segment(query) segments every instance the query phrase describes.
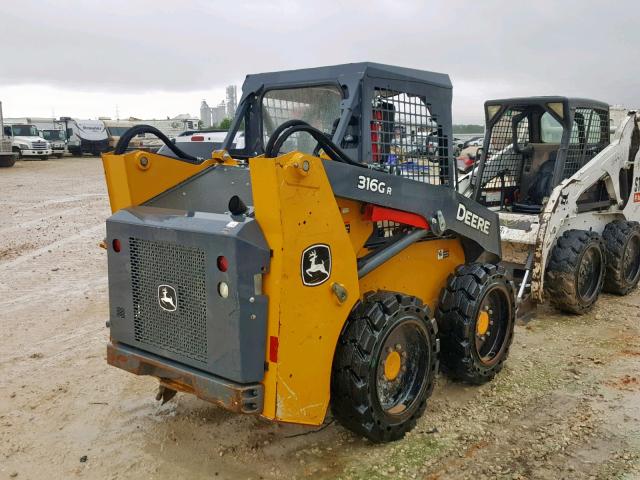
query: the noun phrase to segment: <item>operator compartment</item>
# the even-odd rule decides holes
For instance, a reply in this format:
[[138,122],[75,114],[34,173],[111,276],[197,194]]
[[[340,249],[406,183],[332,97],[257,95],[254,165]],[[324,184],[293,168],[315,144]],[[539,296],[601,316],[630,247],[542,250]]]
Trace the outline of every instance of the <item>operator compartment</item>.
[[[141,205],[120,210],[107,220],[110,315],[112,348],[124,349],[148,368],[158,368],[153,372],[145,372],[163,378],[162,365],[179,366],[170,371],[189,372],[176,381],[195,383],[194,379],[214,376],[221,381],[241,385],[256,384],[263,379],[267,314],[267,297],[262,294],[262,277],[269,269],[270,251],[260,228],[246,206],[246,214],[233,215],[227,211],[230,199],[243,205],[251,200],[248,170],[241,167],[214,166]],[[117,355],[111,355],[110,363],[117,362]]]

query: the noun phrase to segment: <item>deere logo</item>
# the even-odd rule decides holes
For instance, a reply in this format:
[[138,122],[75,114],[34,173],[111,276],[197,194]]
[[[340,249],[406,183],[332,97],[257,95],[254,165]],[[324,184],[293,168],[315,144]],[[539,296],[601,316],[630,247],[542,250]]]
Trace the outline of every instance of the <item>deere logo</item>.
[[166,311],[173,312],[177,310],[177,295],[176,291],[172,286],[168,285],[158,285],[158,301],[161,308]]
[[302,254],[301,263],[301,272],[303,284],[307,286],[316,286],[322,284],[330,277],[331,271],[331,257],[330,246],[323,244],[316,244],[305,249]]
[[464,223],[470,227],[475,229],[486,235],[489,235],[489,230],[491,225],[490,221],[478,215],[467,209],[465,205],[459,202],[456,219]]

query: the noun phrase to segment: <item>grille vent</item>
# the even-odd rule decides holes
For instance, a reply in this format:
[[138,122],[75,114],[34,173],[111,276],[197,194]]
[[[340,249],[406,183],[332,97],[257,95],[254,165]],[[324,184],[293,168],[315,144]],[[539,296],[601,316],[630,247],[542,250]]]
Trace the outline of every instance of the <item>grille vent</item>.
[[[129,240],[135,340],[142,343],[163,349],[205,364],[207,360],[206,299],[205,273],[206,257],[203,250],[174,244],[167,242],[145,240],[131,237]],[[178,310],[170,312],[160,308],[158,298],[158,285],[170,285],[176,290]]]

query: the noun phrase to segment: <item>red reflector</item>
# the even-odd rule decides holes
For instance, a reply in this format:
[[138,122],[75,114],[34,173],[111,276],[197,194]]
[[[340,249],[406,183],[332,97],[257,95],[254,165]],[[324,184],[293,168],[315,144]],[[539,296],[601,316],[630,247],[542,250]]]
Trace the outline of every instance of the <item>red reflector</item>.
[[428,222],[421,216],[413,213],[397,210],[369,204],[366,208],[365,213],[365,219],[372,221],[390,221],[413,226],[427,230],[430,228]]
[[119,239],[114,239],[112,243],[113,249],[116,252],[120,252],[121,250],[121,243]]
[[277,363],[278,359],[278,350],[279,342],[278,337],[274,336],[270,336],[269,343],[269,361],[273,363]]
[[191,139],[191,141],[204,141],[204,136],[192,136]]
[[218,257],[217,258],[217,266],[220,271],[225,272],[227,271],[228,267],[228,261],[225,256],[220,256]]

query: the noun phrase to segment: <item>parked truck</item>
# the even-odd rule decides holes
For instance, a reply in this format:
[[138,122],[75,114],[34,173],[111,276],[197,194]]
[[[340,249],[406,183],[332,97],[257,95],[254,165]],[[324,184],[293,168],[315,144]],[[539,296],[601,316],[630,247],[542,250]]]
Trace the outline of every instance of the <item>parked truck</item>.
[[2,111],[2,102],[0,102],[0,167],[12,167],[15,163],[15,155],[12,149],[12,144],[11,139],[4,135],[4,123]]
[[5,122],[11,124],[26,124],[35,126],[38,131],[38,135],[50,143],[52,154],[60,159],[66,152],[67,144],[67,140],[64,123],[51,117],[23,117],[21,118],[11,118],[5,119]]
[[52,153],[51,144],[39,135],[39,131],[35,125],[27,123],[13,123],[7,122],[3,124],[4,136],[10,138],[12,142],[12,150],[18,158],[29,157],[36,157],[46,161]]
[[76,156],[81,156],[87,153],[96,156],[108,150],[108,137],[105,125],[102,120],[86,120],[76,119],[69,117],[60,117],[60,121],[64,123],[67,140],[67,145],[69,153]]

